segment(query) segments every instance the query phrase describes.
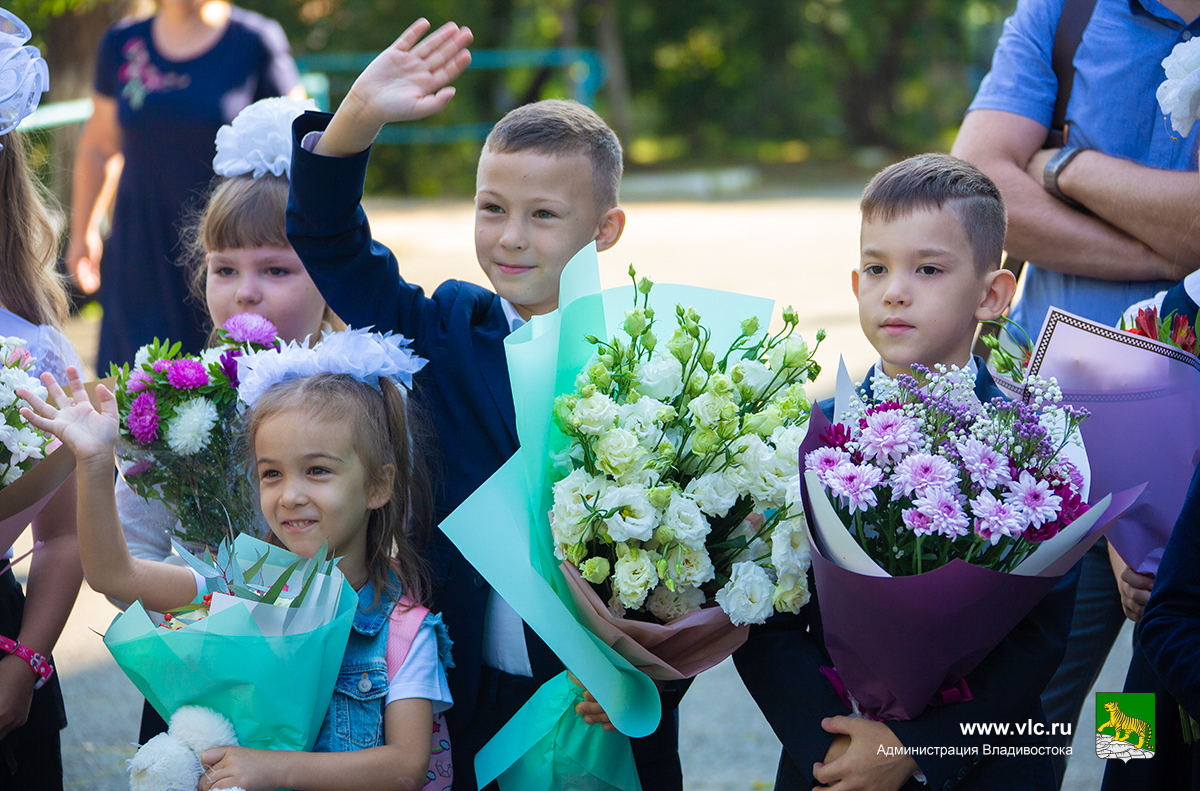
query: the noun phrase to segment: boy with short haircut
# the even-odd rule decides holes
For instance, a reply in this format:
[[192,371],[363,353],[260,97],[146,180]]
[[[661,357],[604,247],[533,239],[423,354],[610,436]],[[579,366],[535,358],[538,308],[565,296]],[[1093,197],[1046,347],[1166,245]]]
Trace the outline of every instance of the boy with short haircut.
[[[813,784],[887,790],[941,788],[1054,789],[1056,785],[1049,757],[983,757],[984,742],[1018,748],[1044,746],[1045,736],[982,737],[963,734],[960,723],[1045,723],[1039,696],[1063,656],[1072,611],[1077,571],[1070,572],[966,678],[973,699],[958,704],[927,708],[914,720],[881,722],[848,716],[849,709],[819,670],[833,665],[826,651],[817,596],[796,616],[776,616],[763,627],[752,627],[749,641],[734,655],[738,671],[783,744],[776,785],[777,790],[808,789]],[[956,365],[976,376],[976,394],[984,401],[1001,394],[971,347],[978,322],[999,317],[1016,289],[1012,274],[999,268],[1007,222],[1002,197],[993,182],[969,164],[942,154],[925,154],[886,168],[869,183],[862,200],[861,260],[851,277],[863,331],[881,356],[861,388],[869,399],[874,377],[908,373],[912,365]],[[901,748],[934,748],[915,757],[897,752]],[[831,400],[820,406],[831,413]]]
[[[469,63],[470,30],[449,23],[420,41],[430,26],[421,19],[367,67],[333,116],[309,112],[295,121],[287,236],[329,305],[350,326],[396,331],[412,339],[414,351],[430,361],[416,381],[416,397],[432,417],[441,464],[435,519],[444,519],[516,451],[518,440],[503,339],[531,317],[557,309],[560,273],[572,256],[590,242],[603,252],[618,242],[626,222],[617,202],[623,159],[618,137],[593,111],[575,102],[545,101],[519,108],[506,115],[489,134],[478,162],[474,243],[479,263],[496,292],[460,281],[446,281],[430,296],[400,278],[396,257],[374,240],[360,203],[370,146],[384,123],[416,119],[441,111],[454,93],[448,85]],[[454,642],[455,667],[448,676],[455,707],[447,711],[457,788],[475,789],[474,756],[543,683],[563,670],[560,662],[439,530],[432,530],[428,548],[434,587],[433,610],[441,612]],[[667,713],[658,732],[633,744],[644,788],[682,789],[675,720]]]

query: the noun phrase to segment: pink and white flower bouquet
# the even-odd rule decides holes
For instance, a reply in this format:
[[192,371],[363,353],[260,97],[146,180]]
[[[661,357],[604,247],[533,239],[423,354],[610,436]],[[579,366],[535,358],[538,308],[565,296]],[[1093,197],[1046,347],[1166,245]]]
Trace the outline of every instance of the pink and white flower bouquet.
[[156,341],[140,349],[132,366],[113,367],[121,431],[118,447],[124,477],[132,490],[144,498],[161,500],[180,519],[174,536],[187,545],[212,547],[245,531],[258,535],[259,511],[245,472],[238,393],[237,359],[247,353],[277,347],[276,329],[268,320],[252,312],[233,315],[218,331],[218,344],[197,357],[180,354],[180,345]]
[[1062,405],[1054,382],[1027,382],[1029,400],[978,402],[972,375],[942,368],[875,383],[873,402],[852,401],[834,425],[816,410],[801,450],[805,470],[799,492],[808,510],[813,569],[826,647],[835,666],[824,670],[849,707],[879,719],[912,719],[927,707],[971,699],[966,677],[1056,584],[1116,516],[1135,500],[1140,488],[1109,496],[1089,507],[1084,457],[1070,454],[1083,413]]

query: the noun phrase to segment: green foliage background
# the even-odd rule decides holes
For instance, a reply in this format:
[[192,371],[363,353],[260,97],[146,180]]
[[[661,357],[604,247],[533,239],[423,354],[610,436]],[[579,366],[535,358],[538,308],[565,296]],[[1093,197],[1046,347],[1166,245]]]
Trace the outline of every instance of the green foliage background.
[[[603,50],[606,14],[618,33],[629,88],[625,99],[602,90],[596,108],[611,121],[628,117],[621,130],[629,167],[688,167],[748,163],[787,168],[800,163],[879,160],[920,151],[948,149],[969,101],[986,70],[1003,21],[1017,0],[422,0],[242,0],[240,4],[281,21],[296,53],[379,51],[412,20],[423,14],[437,25],[449,18],[473,28],[477,48],[539,48],[574,44]],[[427,196],[471,193],[479,144],[434,146],[378,146],[367,189]],[[470,71],[459,80],[459,93],[440,122],[467,123],[496,120],[509,109],[530,100],[571,95],[562,71]],[[123,0],[18,0],[9,7],[31,15],[33,25],[69,8]],[[349,76],[334,77],[334,103],[349,85]]]

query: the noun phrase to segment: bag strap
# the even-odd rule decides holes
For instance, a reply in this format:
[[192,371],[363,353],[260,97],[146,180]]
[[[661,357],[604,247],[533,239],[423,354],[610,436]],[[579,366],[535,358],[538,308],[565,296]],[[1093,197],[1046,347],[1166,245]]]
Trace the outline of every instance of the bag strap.
[[[1066,114],[1072,90],[1075,70],[1073,61],[1095,8],[1096,0],[1064,0],[1064,5],[1058,23],[1052,52],[1051,65],[1056,77],[1057,87],[1056,99],[1049,132],[1044,148],[1060,148],[1068,142],[1069,132],[1066,122]],[[984,342],[985,337],[999,334],[998,325],[983,325],[980,330],[972,352],[986,362],[990,356],[991,349]],[[1019,283],[1027,262],[1006,254],[1002,267],[1012,272]]]
[[427,608],[417,605],[406,594],[392,609],[389,619],[386,653],[387,673],[390,684],[405,660],[415,638],[429,612]]
[[1048,143],[1048,147],[1060,147],[1066,143],[1069,135],[1066,123],[1067,106],[1071,95],[1075,70],[1073,61],[1096,4],[1096,0],[1065,0],[1057,28],[1052,53],[1052,66],[1057,82],[1057,94]]

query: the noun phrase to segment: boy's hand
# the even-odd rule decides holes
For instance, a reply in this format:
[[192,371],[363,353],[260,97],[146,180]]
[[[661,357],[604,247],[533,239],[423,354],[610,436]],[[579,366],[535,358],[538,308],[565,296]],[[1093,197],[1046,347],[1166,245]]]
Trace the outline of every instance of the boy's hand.
[[911,756],[894,754],[903,745],[885,724],[865,719],[836,716],[822,720],[822,728],[828,732],[848,736],[850,744],[841,755],[830,760],[836,753],[841,739],[835,739],[826,756],[828,763],[814,763],[813,774],[815,780],[834,791],[853,791],[869,789],[873,791],[897,791],[919,767]]
[[378,55],[357,79],[314,150],[321,155],[342,157],[355,155],[368,148],[385,123],[420,119],[440,112],[454,95],[455,89],[449,85],[471,62],[467,47],[473,39],[471,31],[450,21],[421,41],[422,36],[430,29],[430,23],[424,17],[412,24],[393,44]]
[[1151,592],[1155,576],[1137,573],[1129,567],[1109,542],[1108,552],[1119,592],[1124,613],[1129,620],[1136,622],[1140,621]]
[[110,468],[113,463],[113,453],[118,431],[118,414],[115,396],[102,385],[97,386],[96,393],[101,408],[99,412],[93,407],[76,368],[68,366],[66,373],[71,394],[67,395],[50,373],[44,373],[41,379],[47,388],[50,402],[45,401],[24,388],[18,388],[16,394],[27,402],[31,408],[22,408],[20,412],[34,427],[52,434],[63,442],[74,455],[79,466],[86,467],[93,464]]
[[198,791],[206,791],[210,789],[241,788],[247,791],[273,791],[278,785],[279,770],[274,764],[282,754],[236,746],[226,746],[207,749],[200,758],[205,771],[198,782]]
[[585,700],[576,705],[575,712],[582,717],[587,724],[601,724],[605,731],[616,731],[605,711],[592,695],[578,680],[574,675],[568,672],[569,680],[582,689]]

